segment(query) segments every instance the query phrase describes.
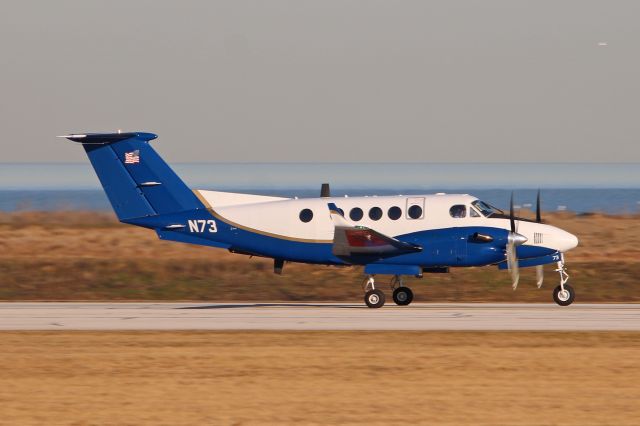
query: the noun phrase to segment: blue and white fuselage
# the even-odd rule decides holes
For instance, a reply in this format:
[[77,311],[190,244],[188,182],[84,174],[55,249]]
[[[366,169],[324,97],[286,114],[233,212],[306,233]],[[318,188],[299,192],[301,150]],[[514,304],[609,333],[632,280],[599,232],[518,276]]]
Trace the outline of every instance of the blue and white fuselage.
[[[331,265],[363,265],[367,275],[388,274],[398,277],[404,275],[421,275],[425,271],[474,266],[495,265],[517,271],[517,266],[534,266],[563,261],[562,254],[578,245],[576,236],[554,226],[509,216],[472,196],[464,194],[413,195],[409,196],[331,197],[297,199],[189,189],[148,143],[157,136],[149,133],[118,133],[113,134],[76,134],[64,136],[82,144],[120,221],[153,229],[162,239],[223,248],[233,252],[273,258],[280,272],[285,261]],[[370,277],[367,304],[376,308],[384,297]],[[413,296],[405,288],[398,297]],[[565,287],[566,278],[559,288],[565,293]],[[572,293],[561,294],[572,301]]]
[[[505,262],[504,250],[510,227],[509,218],[487,216],[475,206],[480,201],[473,196],[453,194],[291,199],[201,190],[193,191],[206,208],[204,215],[198,215],[198,219],[215,221],[215,231],[210,227],[196,229],[191,218],[185,217],[184,227],[173,231],[224,244],[236,251],[298,262],[324,264],[361,264],[378,263],[426,267],[453,266],[480,266]],[[422,247],[421,251],[374,259],[366,256],[355,259],[346,259],[333,254],[335,226],[326,207],[331,203],[343,211],[345,219],[353,225],[366,227],[404,242],[408,242]],[[553,226],[520,220],[517,231],[528,240],[517,248],[519,259],[542,258],[569,250],[577,245],[577,237]],[[493,241],[488,242],[474,239],[476,233],[493,237]],[[423,213],[412,218],[408,211],[414,206]],[[309,221],[301,220],[304,210],[311,212]],[[390,211],[400,213],[399,217],[390,215]],[[380,218],[375,214],[378,208],[381,213]]]

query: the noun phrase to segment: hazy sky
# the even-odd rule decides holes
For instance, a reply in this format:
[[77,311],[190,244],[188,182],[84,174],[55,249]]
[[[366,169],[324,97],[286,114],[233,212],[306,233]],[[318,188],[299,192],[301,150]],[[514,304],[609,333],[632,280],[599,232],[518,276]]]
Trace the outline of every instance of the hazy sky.
[[66,132],[128,130],[144,130],[160,134],[155,146],[170,162],[192,161],[640,161],[640,1],[522,1],[334,0],[188,1],[49,1],[1,0],[0,7],[0,161],[85,161],[84,152],[72,143],[53,137]]

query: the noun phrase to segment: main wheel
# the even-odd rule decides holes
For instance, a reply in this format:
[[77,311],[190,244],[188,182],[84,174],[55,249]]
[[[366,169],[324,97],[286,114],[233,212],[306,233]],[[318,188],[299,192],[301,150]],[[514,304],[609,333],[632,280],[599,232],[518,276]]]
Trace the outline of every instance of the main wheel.
[[379,308],[383,306],[385,302],[385,296],[382,291],[378,289],[374,289],[369,291],[365,293],[365,297],[364,298],[365,302],[369,308]]
[[414,296],[412,290],[408,287],[399,287],[394,290],[393,294],[393,298],[394,302],[398,305],[403,306],[409,305],[412,301]]
[[559,284],[553,291],[553,298],[556,303],[561,306],[568,306],[574,302],[575,296],[575,291],[569,284],[564,284],[564,292]]

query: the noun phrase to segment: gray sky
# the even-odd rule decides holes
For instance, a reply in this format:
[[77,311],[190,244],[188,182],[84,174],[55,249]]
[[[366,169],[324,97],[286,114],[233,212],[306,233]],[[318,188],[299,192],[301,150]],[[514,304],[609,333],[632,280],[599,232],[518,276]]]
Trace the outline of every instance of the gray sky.
[[42,1],[2,0],[0,15],[0,162],[27,161],[85,161],[82,149],[53,135],[82,131],[143,130],[160,134],[156,147],[170,161],[412,161],[435,162],[482,161],[640,161],[640,1],[619,1],[493,1],[290,0],[246,1]]

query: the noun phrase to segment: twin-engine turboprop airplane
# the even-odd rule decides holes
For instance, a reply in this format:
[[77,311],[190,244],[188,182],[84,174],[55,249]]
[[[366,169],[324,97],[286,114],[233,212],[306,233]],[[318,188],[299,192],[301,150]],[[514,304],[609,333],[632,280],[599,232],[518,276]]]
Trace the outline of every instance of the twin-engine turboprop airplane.
[[450,267],[468,267],[494,265],[510,271],[514,290],[519,280],[519,267],[537,267],[537,285],[542,285],[542,264],[556,263],[561,282],[553,291],[554,302],[563,306],[571,305],[575,296],[574,289],[568,285],[563,253],[578,245],[575,235],[541,222],[539,193],[535,222],[514,216],[512,199],[509,215],[472,196],[447,194],[373,197],[330,197],[328,185],[324,186],[320,198],[296,199],[189,189],[149,144],[156,134],[136,132],[104,134],[71,134],[63,137],[82,144],[120,221],[155,230],[160,239],[224,248],[234,253],[274,258],[274,272],[281,273],[285,262],[346,266],[363,266],[366,279],[364,283],[365,303],[372,308],[383,307],[386,295],[376,286],[374,275],[391,275],[394,303],[407,306],[413,300],[413,292],[403,284],[402,276],[420,276],[424,273],[448,272]]

